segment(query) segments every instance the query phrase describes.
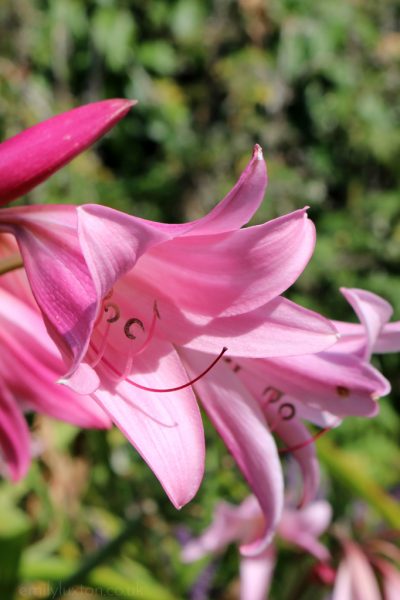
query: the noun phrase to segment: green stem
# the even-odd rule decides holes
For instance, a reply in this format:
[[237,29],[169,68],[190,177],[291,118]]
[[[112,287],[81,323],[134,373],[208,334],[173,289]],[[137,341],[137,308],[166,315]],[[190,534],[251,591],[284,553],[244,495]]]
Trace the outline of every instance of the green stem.
[[319,458],[333,477],[340,483],[346,486],[352,492],[366,501],[391,527],[400,528],[400,507],[397,502],[369,477],[367,466],[361,456],[340,449],[329,439],[325,437],[320,439],[317,444]]
[[3,275],[13,270],[23,267],[23,262],[21,257],[18,253],[11,256],[0,260],[0,275]]

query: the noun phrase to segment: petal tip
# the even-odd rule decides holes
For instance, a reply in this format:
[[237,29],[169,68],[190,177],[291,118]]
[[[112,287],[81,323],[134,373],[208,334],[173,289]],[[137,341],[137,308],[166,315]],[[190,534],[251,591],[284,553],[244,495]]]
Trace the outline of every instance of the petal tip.
[[260,161],[264,159],[263,154],[263,152],[262,148],[259,144],[255,144],[253,148],[252,158]]

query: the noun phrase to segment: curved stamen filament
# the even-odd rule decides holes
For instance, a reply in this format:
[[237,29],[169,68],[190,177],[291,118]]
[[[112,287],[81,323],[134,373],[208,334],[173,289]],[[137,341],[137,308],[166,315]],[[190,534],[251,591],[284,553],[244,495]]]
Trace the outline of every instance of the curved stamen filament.
[[285,454],[287,453],[296,451],[301,449],[313,443],[321,437],[326,433],[332,429],[332,427],[326,427],[305,441],[293,446],[289,447],[281,448],[278,450],[279,454]]
[[[153,388],[142,385],[130,379],[125,379],[126,382],[135,387],[144,391],[159,393],[166,393],[178,391],[185,388],[189,387],[198,381],[206,375],[219,361],[223,356],[228,349],[227,347],[223,347],[222,351],[204,371],[193,379],[181,385],[175,387],[169,388]],[[103,362],[120,378],[124,375],[117,371],[114,367],[108,360],[104,358]]]
[[[103,305],[103,311],[97,319],[95,325],[99,323],[104,313],[109,312],[110,308],[113,309],[114,313],[113,315],[106,319],[106,326],[101,342],[99,350],[96,349],[90,340],[89,345],[97,354],[91,363],[89,363],[92,368],[96,367],[102,359],[106,348],[111,324],[116,322],[120,317],[120,309],[116,304],[112,303],[108,303]],[[106,297],[110,297],[112,293],[112,290]]]

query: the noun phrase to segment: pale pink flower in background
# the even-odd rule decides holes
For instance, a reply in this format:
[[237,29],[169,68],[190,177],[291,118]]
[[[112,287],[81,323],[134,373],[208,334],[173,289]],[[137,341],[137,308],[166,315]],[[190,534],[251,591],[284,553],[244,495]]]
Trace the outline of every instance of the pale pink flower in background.
[[[327,430],[340,424],[342,418],[349,416],[374,416],[378,411],[377,399],[390,391],[390,384],[370,363],[371,351],[400,351],[400,328],[398,323],[388,323],[392,313],[390,305],[383,299],[367,291],[342,289],[343,293],[354,309],[360,320],[361,324],[334,323],[341,335],[339,341],[326,351],[311,355],[258,359],[242,358],[226,359],[227,365],[218,366],[208,378],[195,384],[206,410],[216,395],[223,397],[226,382],[230,381],[225,401],[238,395],[250,397],[257,402],[270,430],[285,443],[286,448],[280,450],[281,453],[291,452],[301,469],[303,480],[303,492],[299,505],[303,505],[314,498],[319,486],[320,475],[314,440]],[[317,424],[325,429],[312,437],[302,420]],[[194,351],[181,352],[190,365],[198,359]],[[227,376],[228,367],[234,372]]]
[[[75,394],[65,387],[57,385],[56,381],[63,372],[64,363],[53,341],[49,338],[40,313],[33,298],[24,271],[20,271],[3,275],[0,280],[0,450],[9,475],[13,481],[17,481],[26,474],[31,458],[31,447],[29,431],[23,413],[34,411],[85,428],[106,428],[112,425],[107,416],[92,398]],[[16,249],[15,241],[9,236],[3,234],[0,238],[0,259]]]
[[[184,562],[191,562],[199,559],[211,553],[222,553],[228,545],[234,542],[246,547],[249,541],[257,537],[257,530],[262,532],[264,528],[263,519],[263,514],[255,497],[250,495],[241,505],[236,506],[223,502],[216,506],[212,523],[199,538],[189,541],[183,548],[182,555]],[[312,555],[321,563],[327,563],[330,559],[329,551],[318,539],[324,532],[330,524],[332,513],[330,505],[325,501],[320,500],[309,504],[305,509],[284,508],[281,519],[277,528],[277,536],[292,545]],[[269,590],[277,557],[277,550],[273,542],[259,554],[255,556],[240,556],[240,600],[265,600]]]
[[[400,596],[400,549],[388,540],[376,540],[364,541],[362,545],[346,537],[340,536],[339,540],[341,541],[344,552],[343,558],[340,562],[332,594],[329,600],[398,600]],[[381,587],[378,583],[377,574],[381,582]]]
[[[220,204],[203,219],[180,225],[168,225],[142,220],[102,206],[88,205],[80,207],[55,206],[3,209],[1,217],[4,228],[16,235],[35,297],[43,313],[47,327],[70,366],[63,382],[79,393],[93,395],[148,463],[161,482],[174,505],[180,507],[194,496],[202,479],[204,464],[204,434],[196,398],[176,348],[198,348],[214,354],[192,377],[197,380],[218,362],[227,347],[230,355],[262,356],[296,354],[321,350],[336,341],[336,332],[327,320],[278,296],[294,282],[306,265],[314,248],[315,230],[303,209],[258,226],[239,230],[248,221],[263,199],[267,177],[261,149],[257,146],[247,168],[234,188]],[[223,396],[206,405],[208,412],[258,497],[269,520],[266,535],[270,535],[280,515],[282,503],[282,476],[276,448],[259,407],[250,397],[238,395],[226,402],[226,384]]]

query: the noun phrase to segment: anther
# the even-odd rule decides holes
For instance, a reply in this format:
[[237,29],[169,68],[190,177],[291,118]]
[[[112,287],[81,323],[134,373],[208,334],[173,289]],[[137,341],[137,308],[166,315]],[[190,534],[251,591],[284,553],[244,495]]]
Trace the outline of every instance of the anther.
[[110,308],[114,310],[114,314],[110,317],[106,319],[108,323],[113,323],[119,320],[120,316],[120,310],[118,306],[116,304],[112,303],[108,303],[104,306],[104,310],[107,314],[109,312]]
[[283,392],[280,391],[273,387],[269,386],[265,388],[263,392],[263,396],[264,396],[268,395],[267,402],[269,404],[277,403],[281,398],[283,396]]
[[347,398],[350,394],[350,389],[344,386],[337,386],[336,389],[337,394],[341,397],[343,398]]
[[290,403],[282,403],[279,408],[278,411],[283,421],[284,420],[291,420],[296,414],[296,410],[294,405]]
[[131,333],[130,330],[131,326],[135,324],[138,325],[144,332],[144,325],[142,321],[140,319],[136,318],[129,318],[131,319],[127,320],[124,326],[124,332],[127,338],[132,339],[132,340],[136,339],[136,336]]

